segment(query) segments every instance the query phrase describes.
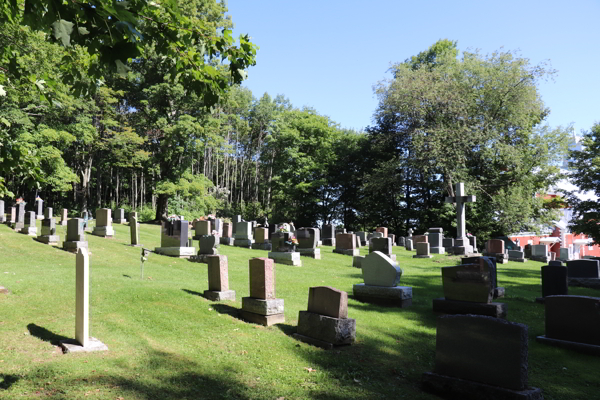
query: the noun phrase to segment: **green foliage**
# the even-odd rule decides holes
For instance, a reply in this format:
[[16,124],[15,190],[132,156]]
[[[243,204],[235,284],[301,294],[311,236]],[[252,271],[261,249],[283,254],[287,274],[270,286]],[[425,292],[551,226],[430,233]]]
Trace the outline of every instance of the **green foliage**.
[[203,175],[193,175],[190,173],[185,173],[176,183],[169,181],[162,181],[157,184],[155,193],[159,195],[166,195],[169,199],[169,206],[168,211],[169,215],[185,215],[189,220],[210,214],[214,214],[219,205],[219,201],[207,192],[213,186],[212,182]]

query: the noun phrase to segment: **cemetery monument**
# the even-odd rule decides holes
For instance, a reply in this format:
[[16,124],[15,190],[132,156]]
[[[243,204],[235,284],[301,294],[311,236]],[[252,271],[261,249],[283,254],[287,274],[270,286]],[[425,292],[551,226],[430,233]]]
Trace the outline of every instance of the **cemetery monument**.
[[266,326],[285,322],[284,309],[284,300],[275,297],[275,266],[273,260],[266,258],[253,258],[249,260],[250,297],[242,297],[242,306],[241,315],[244,320]]
[[361,262],[361,266],[364,283],[353,285],[353,291],[354,297],[359,301],[392,305],[404,308],[412,305],[412,287],[402,286],[397,286],[400,280],[402,274],[402,270],[395,261],[390,258],[380,251],[375,251],[364,257]]

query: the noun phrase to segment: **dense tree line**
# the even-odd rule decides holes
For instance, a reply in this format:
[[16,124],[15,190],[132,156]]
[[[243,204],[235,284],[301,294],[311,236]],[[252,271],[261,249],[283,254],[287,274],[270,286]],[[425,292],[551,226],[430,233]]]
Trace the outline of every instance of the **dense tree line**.
[[[392,67],[392,78],[376,85],[380,103],[366,132],[347,131],[313,109],[297,109],[284,96],[255,95],[231,79],[231,64],[207,57],[200,71],[211,76],[191,83],[178,61],[169,59],[160,39],[138,43],[134,58],[113,71],[80,46],[65,47],[48,40],[48,35],[25,26],[17,17],[3,20],[0,45],[22,49],[3,60],[0,90],[0,190],[5,201],[22,195],[29,202],[39,195],[52,207],[78,210],[105,207],[123,207],[142,211],[145,219],[162,219],[173,213],[194,217],[214,212],[227,218],[240,212],[247,220],[268,217],[270,221],[294,221],[298,227],[338,222],[351,230],[366,230],[383,225],[402,235],[410,226],[420,231],[438,225],[453,233],[454,210],[443,198],[454,195],[454,183],[465,182],[468,192],[479,197],[468,209],[468,229],[482,238],[527,229],[535,229],[555,218],[555,211],[538,196],[560,177],[556,163],[566,152],[566,131],[542,125],[549,112],[538,95],[537,82],[552,73],[542,65],[535,66],[507,51],[484,56],[476,52],[459,52],[455,43],[442,39],[429,49]],[[230,35],[231,22],[222,3],[211,0],[199,0],[178,11],[180,19],[201,22],[202,30],[216,35],[211,45],[219,47],[219,35]],[[206,52],[205,43],[191,41],[186,52]],[[249,55],[234,72],[240,77],[253,61]],[[249,42],[242,40],[239,49],[252,53]],[[68,54],[68,74],[63,65]]]

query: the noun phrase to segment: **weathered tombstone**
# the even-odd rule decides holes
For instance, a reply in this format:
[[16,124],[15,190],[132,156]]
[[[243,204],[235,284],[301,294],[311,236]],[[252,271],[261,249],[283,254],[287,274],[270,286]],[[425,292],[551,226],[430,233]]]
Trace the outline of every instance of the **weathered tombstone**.
[[356,247],[356,243],[355,234],[341,233],[336,235],[335,244],[335,249],[332,251],[340,254],[354,256],[359,255],[360,251]]
[[269,235],[268,228],[262,227],[255,227],[254,230],[254,236],[255,242],[251,245],[252,249],[257,249],[271,251],[273,248],[270,238],[269,240]]
[[447,249],[453,249],[454,245],[454,239],[452,238],[443,238],[443,242],[442,243],[444,248]]
[[43,200],[38,196],[35,201],[35,205],[36,211],[35,213],[36,219],[40,219],[40,220],[44,218],[44,214],[43,209],[44,211],[43,204]]
[[568,295],[568,270],[566,266],[547,265],[541,267],[542,297],[536,298],[536,302],[543,303],[545,302],[545,298],[549,296],[562,295]]
[[76,261],[76,309],[75,315],[76,321],[75,336],[75,340],[66,340],[60,341],[60,345],[65,353],[74,352],[80,352],[103,351],[108,350],[107,346],[95,338],[89,336],[89,275],[89,258],[87,248],[79,248],[77,252]]
[[505,287],[498,287],[497,274],[497,262],[496,258],[492,257],[480,256],[470,256],[468,257],[461,257],[461,265],[474,264],[480,264],[479,258],[484,258],[488,266],[492,270],[491,275],[492,283],[494,290],[493,299],[505,297]]
[[436,227],[428,229],[428,242],[430,245],[430,252],[433,254],[445,254],[445,248],[443,244],[443,229]]
[[361,231],[355,233],[357,237],[358,237],[361,242],[361,245],[364,246],[367,244],[367,232]]
[[25,202],[21,202],[17,204],[17,210],[15,224],[14,222],[13,229],[16,231],[21,231],[25,225]]
[[541,244],[537,245],[532,245],[531,248],[531,256],[529,257],[531,260],[540,261],[546,263],[550,262],[550,255],[548,254],[548,250],[546,245],[544,244]]
[[228,260],[226,255],[210,255],[206,257],[208,268],[208,281],[209,289],[204,291],[204,297],[213,301],[219,301],[228,300],[235,301],[235,291],[229,289],[228,274]]
[[386,227],[378,227],[377,229],[376,227],[376,232],[378,232],[382,233],[384,238],[387,238],[388,236],[388,228]]
[[220,236],[220,244],[228,245],[230,246],[234,245],[234,239],[232,235],[232,223],[224,222],[223,225],[222,232],[222,236]]
[[237,224],[243,221],[241,215],[237,215],[233,218],[232,225],[233,232],[234,238],[237,231]]
[[467,315],[447,315],[437,319],[435,371],[423,373],[423,386],[426,391],[457,399],[512,399],[543,400],[542,390],[528,386],[528,326],[487,316]]
[[572,248],[560,248],[559,251],[559,257],[557,257],[561,260],[567,261],[572,259]]
[[525,254],[523,251],[515,250],[508,250],[508,261],[522,262],[526,262],[528,260],[525,258]]
[[467,314],[486,315],[498,318],[506,318],[506,305],[503,303],[496,303],[492,302],[494,291],[493,277],[494,269],[491,260],[485,257],[479,257],[479,264],[474,264],[462,265],[451,267],[442,267],[442,278],[444,298],[433,299],[433,311],[449,314]]
[[416,246],[416,253],[417,254],[413,255],[413,258],[430,258],[434,257],[430,254],[430,243],[426,242],[417,242],[415,248]]
[[73,218],[67,221],[67,236],[65,241],[63,241],[63,249],[70,252],[77,253],[80,248],[88,249],[88,243],[85,239],[83,224],[83,220],[80,218]]
[[236,224],[235,231],[235,237],[234,246],[238,247],[251,248],[254,241],[252,233],[252,223],[243,221]]
[[15,224],[16,222],[17,208],[15,207],[11,207],[10,221],[7,221],[7,224],[11,225],[11,226]]
[[115,214],[113,218],[113,221],[114,223],[123,224],[127,222],[125,218],[125,213],[124,209],[120,208],[119,208],[115,210]]
[[484,256],[493,257],[497,259],[497,263],[506,264],[508,261],[508,256],[505,250],[505,242],[500,239],[491,239],[486,242],[486,249],[483,254]]
[[536,337],[539,342],[566,348],[588,354],[600,355],[600,302],[600,298],[581,296],[547,296],[545,300],[545,335]]
[[319,247],[317,249],[319,234],[319,230],[316,228],[301,228],[296,231],[296,235],[298,243],[296,250],[302,256],[310,257],[316,259],[321,259],[321,255]]
[[576,286],[592,288],[600,288],[600,261],[592,259],[582,259],[578,260],[572,260],[565,262],[568,269],[568,282],[569,286]]
[[384,254],[378,251],[374,251],[365,257],[361,262],[361,266],[364,283],[353,285],[353,290],[354,296],[357,300],[366,302],[387,304],[401,307],[403,308],[412,305],[412,287],[398,286],[403,270],[391,259]]
[[185,220],[173,219],[161,222],[161,247],[155,248],[156,253],[169,256],[183,258],[189,258],[195,255],[195,247],[189,246],[189,222]]
[[59,241],[59,237],[56,233],[56,229],[55,222],[53,216],[52,217],[53,212],[52,208],[47,207],[45,211],[45,217],[42,221],[41,225],[41,234],[34,240],[47,244],[57,246]]
[[139,225],[137,217],[137,215],[130,215],[129,220],[130,230],[130,234],[131,246],[135,247],[139,247],[143,245],[140,244],[139,237]]
[[445,197],[445,203],[452,203],[456,205],[457,223],[457,233],[452,252],[457,255],[465,255],[473,252],[473,248],[467,236],[466,228],[465,207],[466,203],[475,202],[477,197],[473,196],[466,196],[464,190],[464,183],[461,182],[456,184],[455,197]]
[[405,249],[408,251],[414,251],[413,242],[412,238],[406,238],[405,243]]
[[25,234],[31,236],[37,236],[37,230],[36,223],[37,219],[36,217],[36,213],[32,211],[25,213],[25,218],[23,227],[20,231],[20,233]]
[[335,229],[333,225],[324,225],[323,229],[322,230],[322,244],[328,246],[336,246],[336,242]]
[[355,246],[358,250],[359,249],[362,247],[360,238],[355,234],[355,239],[356,243]]
[[400,235],[397,239],[397,245],[403,247],[405,247],[405,237],[401,236]]
[[413,243],[413,245],[417,246],[415,245],[418,243],[424,242],[427,243],[428,241],[428,235],[417,235],[412,237]]
[[211,235],[211,221],[205,220],[197,220],[194,229],[195,235],[191,238],[195,240],[201,240],[199,239],[203,236]]
[[392,234],[389,234],[388,232],[388,236],[391,240],[392,246],[396,246],[396,235]]
[[309,344],[326,349],[331,349],[335,346],[344,345],[349,345],[354,342],[356,334],[356,321],[347,317],[347,293],[331,287],[322,286],[309,288],[309,298],[307,311],[299,311],[297,333],[293,335],[296,339]]
[[275,298],[275,266],[273,260],[266,258],[254,258],[249,260],[250,297],[242,297],[242,308],[241,315],[244,320],[266,326],[285,322],[284,309],[284,300]]
[[203,263],[208,263],[208,256],[219,255],[218,247],[220,243],[219,237],[216,235],[202,235],[199,240],[199,250],[194,260],[195,261]]
[[68,215],[68,210],[65,208],[64,207],[61,211],[61,217],[60,224],[61,226],[65,226],[67,225]]
[[3,200],[0,200],[0,223],[6,223],[7,217],[6,219],[5,208],[5,204]]
[[272,250],[268,254],[268,258],[273,260],[277,263],[296,266],[302,266],[302,263],[300,259],[300,253],[296,251],[296,246],[298,242],[293,233],[289,232],[276,232],[272,234]]
[[96,210],[96,225],[92,231],[93,235],[102,237],[107,238],[113,238],[115,234],[112,224],[111,213],[111,209],[104,208]]
[[369,242],[369,253],[373,252],[378,251],[382,253],[394,261],[396,261],[396,255],[392,253],[392,239],[388,237],[386,238],[371,238]]

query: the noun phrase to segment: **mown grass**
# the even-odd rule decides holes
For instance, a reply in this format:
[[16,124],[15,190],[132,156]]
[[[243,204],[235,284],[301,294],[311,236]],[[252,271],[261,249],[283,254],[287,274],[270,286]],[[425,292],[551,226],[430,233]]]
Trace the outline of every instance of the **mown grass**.
[[[74,337],[75,255],[37,242],[2,225],[0,229],[0,284],[10,290],[10,294],[0,295],[0,398],[103,399],[436,399],[420,389],[421,374],[434,368],[436,315],[431,312],[432,299],[442,296],[440,266],[456,265],[458,258],[443,255],[428,259],[412,259],[413,253],[397,247],[394,251],[404,272],[401,284],[413,287],[413,306],[404,310],[361,303],[351,298],[352,285],[361,282],[360,270],[351,267],[352,258],[332,253],[332,247],[322,247],[322,261],[302,257],[303,267],[276,265],[276,295],[285,300],[286,323],[268,328],[245,323],[236,317],[243,297],[248,295],[248,258],[268,255],[266,251],[220,246],[220,253],[228,256],[230,288],[236,290],[237,302],[212,303],[200,295],[207,287],[207,265],[151,254],[145,265],[144,280],[140,280],[140,249],[129,247],[129,226],[115,225],[115,239],[105,239],[86,234],[90,247],[91,287],[90,334],[109,346],[109,352],[63,355],[55,344],[59,339]],[[534,337],[544,333],[543,305],[533,302],[540,293],[539,262],[499,265],[499,283],[506,288],[508,320],[529,325],[529,385],[542,388],[546,399],[600,399],[600,358],[537,344]],[[291,337],[297,323],[298,310],[306,310],[309,286],[328,285],[349,292],[349,316],[357,320],[357,341],[352,346],[326,351],[298,342]],[[140,241],[152,250],[160,244],[159,226],[141,224]],[[572,287],[570,294],[597,296],[598,291]],[[58,230],[62,240],[66,232],[59,226]]]

